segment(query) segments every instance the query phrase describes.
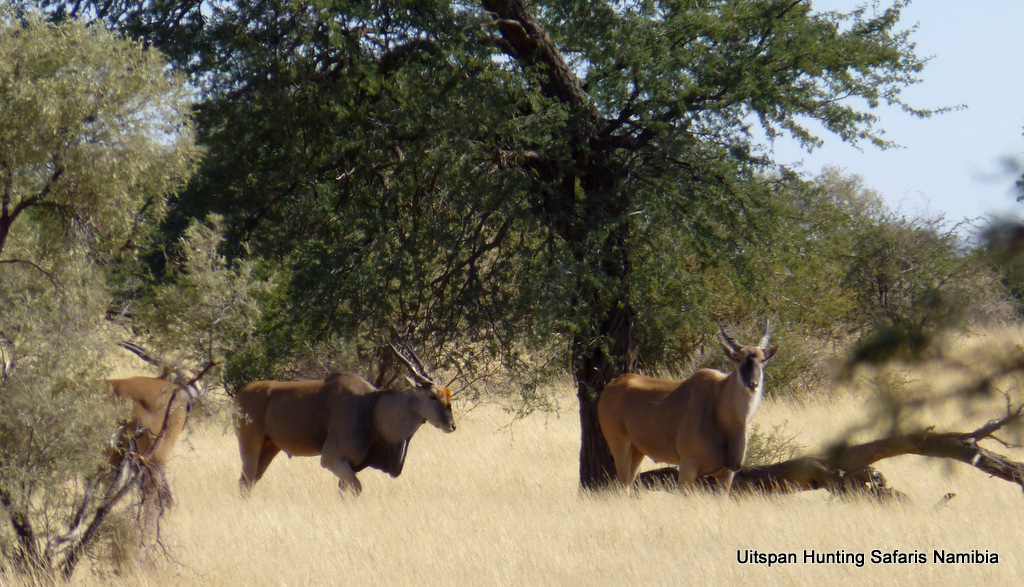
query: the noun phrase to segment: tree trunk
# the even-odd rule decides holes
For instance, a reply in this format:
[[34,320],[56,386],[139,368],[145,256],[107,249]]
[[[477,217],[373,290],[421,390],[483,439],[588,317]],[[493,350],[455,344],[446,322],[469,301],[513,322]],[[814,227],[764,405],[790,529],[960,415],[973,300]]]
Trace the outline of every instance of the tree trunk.
[[[614,465],[597,420],[597,400],[606,384],[617,375],[635,370],[638,352],[634,329],[635,312],[629,301],[630,264],[628,215],[630,198],[622,189],[623,163],[614,159],[611,145],[596,140],[601,119],[577,76],[551,38],[530,12],[524,0],[481,0],[483,8],[493,14],[505,53],[536,75],[535,79],[542,94],[567,106],[575,115],[566,152],[539,159],[524,157],[524,164],[538,177],[538,193],[543,195],[537,207],[549,229],[556,233],[569,247],[579,270],[591,273],[580,280],[577,301],[581,311],[580,329],[572,342],[571,353],[580,409],[581,434],[580,481],[584,490],[605,487],[614,475]],[[609,236],[597,246],[589,240],[592,229],[609,229]]]
[[579,470],[581,488],[588,490],[595,490],[607,487],[615,475],[615,469],[613,460],[606,442],[601,431],[597,417],[597,397],[584,392],[584,385],[581,381],[578,392],[581,433],[581,442]]
[[[745,467],[736,473],[731,490],[734,495],[751,493],[770,494],[791,493],[823,489],[834,495],[866,495],[881,499],[905,499],[903,493],[891,487],[882,473],[872,467],[849,469],[839,467],[821,458],[805,456],[765,466]],[[647,490],[676,489],[678,476],[676,467],[666,467],[639,473],[633,487]],[[698,478],[696,483],[699,488],[711,491],[716,490],[716,481],[712,476]]]
[[[623,300],[599,324],[599,338],[590,344],[590,348],[583,348],[579,341],[574,342],[574,352],[577,367],[575,373],[580,411],[581,439],[580,462],[580,479],[581,487],[588,490],[600,489],[608,485],[615,475],[614,463],[597,419],[597,401],[606,384],[619,374],[635,371],[638,353],[634,329],[634,310]],[[601,341],[606,341],[609,346],[606,350]]]

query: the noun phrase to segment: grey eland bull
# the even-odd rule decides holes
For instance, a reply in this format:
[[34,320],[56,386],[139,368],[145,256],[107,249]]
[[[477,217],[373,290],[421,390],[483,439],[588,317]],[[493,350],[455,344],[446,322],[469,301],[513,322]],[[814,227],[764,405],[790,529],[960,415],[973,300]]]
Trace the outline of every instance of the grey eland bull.
[[456,429],[452,410],[450,389],[437,385],[426,373],[418,358],[412,353],[415,365],[392,345],[395,353],[413,375],[408,381],[413,387],[397,390],[380,390],[358,375],[334,373],[323,380],[289,382],[258,381],[247,384],[235,397],[239,410],[236,428],[242,465],[240,487],[244,495],[261,479],[272,460],[281,450],[290,456],[320,456],[321,466],[330,471],[339,479],[339,490],[350,490],[358,495],[363,489],[356,473],[370,466],[396,477],[401,474],[411,437],[426,421],[448,434]]
[[614,460],[618,481],[628,488],[632,485],[644,455],[658,462],[678,465],[678,484],[683,487],[691,486],[698,477],[712,475],[727,494],[730,490],[735,473],[740,469],[745,458],[749,423],[763,396],[763,366],[775,355],[778,346],[767,348],[770,338],[770,322],[757,346],[740,346],[719,324],[724,352],[735,365],[730,373],[709,369],[700,369],[684,382],[652,378],[634,374],[621,375],[608,383],[597,403],[599,423]]

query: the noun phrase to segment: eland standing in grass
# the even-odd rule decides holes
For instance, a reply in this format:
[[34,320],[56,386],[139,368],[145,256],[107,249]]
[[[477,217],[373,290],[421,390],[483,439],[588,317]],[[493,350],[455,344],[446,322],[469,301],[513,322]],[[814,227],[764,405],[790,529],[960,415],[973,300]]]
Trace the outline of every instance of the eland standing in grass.
[[776,353],[778,346],[769,348],[770,322],[757,346],[741,346],[719,325],[722,338],[722,349],[735,366],[729,374],[711,369],[701,369],[684,382],[651,378],[633,374],[621,375],[608,383],[598,401],[598,415],[601,428],[614,460],[618,480],[626,487],[632,486],[644,455],[660,462],[678,465],[678,484],[683,487],[691,486],[698,477],[712,475],[727,494],[730,490],[734,475],[741,467],[745,456],[749,423],[763,396],[763,367]]
[[177,440],[184,430],[190,406],[198,397],[198,386],[192,385],[181,387],[174,382],[163,379],[139,376],[107,380],[115,397],[131,402],[131,418],[125,422],[124,433],[135,438],[138,454],[149,455],[149,463],[163,467],[170,458]]
[[202,374],[195,376],[181,365],[157,356],[133,343],[125,342],[121,345],[147,362],[161,368],[162,374],[160,378],[138,376],[108,380],[114,397],[131,402],[131,417],[125,421],[120,449],[125,450],[127,437],[133,438],[136,445],[133,450],[146,457],[150,465],[163,467],[169,460],[174,447],[185,426],[190,408],[202,396],[203,388],[200,382]]
[[178,440],[184,431],[191,406],[200,399],[204,391],[200,381],[212,363],[196,376],[180,364],[161,358],[133,343],[123,341],[122,346],[149,363],[161,368],[161,378],[138,376],[108,380],[113,397],[131,403],[131,414],[122,422],[111,453],[112,472],[115,476],[126,467],[142,466],[147,473],[143,475],[141,520],[143,532],[152,536],[158,531],[156,525],[160,516],[173,505],[173,497],[166,475],[166,468]]
[[368,466],[397,477],[402,471],[411,437],[426,422],[447,433],[455,431],[450,389],[438,385],[429,377],[415,353],[410,353],[415,364],[392,345],[392,350],[411,372],[410,388],[398,390],[379,390],[363,378],[353,374],[332,374],[324,380],[291,382],[259,381],[246,385],[236,396],[239,412],[236,428],[242,464],[240,483],[243,494],[248,493],[280,450],[291,456],[320,456],[321,466],[338,476],[340,489],[360,493],[363,488],[355,474]]

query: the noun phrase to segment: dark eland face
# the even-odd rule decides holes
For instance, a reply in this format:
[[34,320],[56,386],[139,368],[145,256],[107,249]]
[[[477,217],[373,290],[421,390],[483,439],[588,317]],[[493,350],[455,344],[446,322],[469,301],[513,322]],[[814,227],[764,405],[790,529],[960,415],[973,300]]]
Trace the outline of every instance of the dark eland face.
[[[766,357],[766,352],[758,347],[743,347],[736,355],[740,359],[736,361],[741,380],[746,388],[751,391],[759,389],[763,383],[763,366],[770,356]],[[774,354],[774,348],[771,353]]]
[[719,324],[720,333],[722,338],[721,346],[728,358],[735,363],[738,374],[745,388],[752,393],[761,389],[763,382],[763,365],[771,359],[778,349],[777,345],[767,349],[771,334],[770,321],[767,321],[762,338],[756,346],[744,346],[728,335],[723,326]]
[[456,430],[451,401],[451,389],[431,383],[429,386],[416,385],[415,392],[420,399],[422,407],[421,412],[425,421],[448,434]]
[[773,357],[777,350],[777,346],[766,349],[759,347],[739,347],[734,349],[723,343],[722,347],[726,354],[735,364],[743,385],[751,392],[760,389],[763,383],[763,366]]
[[423,364],[410,348],[408,357],[395,344],[389,344],[396,357],[408,368],[412,375],[406,379],[413,388],[413,392],[418,399],[419,410],[424,422],[429,422],[437,428],[447,433],[453,432],[456,428],[452,411],[451,398],[451,392],[449,388],[437,385],[428,374]]

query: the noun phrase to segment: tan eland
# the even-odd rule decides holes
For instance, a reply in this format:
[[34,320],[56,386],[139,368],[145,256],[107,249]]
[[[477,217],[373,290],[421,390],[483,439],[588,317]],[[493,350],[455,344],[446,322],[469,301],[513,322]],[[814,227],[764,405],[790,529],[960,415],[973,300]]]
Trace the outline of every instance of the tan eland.
[[730,337],[720,325],[723,351],[736,366],[728,374],[712,369],[700,369],[684,382],[652,378],[633,374],[621,375],[608,383],[598,401],[598,416],[602,431],[613,457],[619,482],[628,488],[632,485],[645,455],[656,461],[678,465],[678,482],[681,487],[691,486],[698,477],[712,475],[727,494],[730,490],[734,475],[741,467],[745,456],[749,423],[761,400],[763,392],[763,365],[775,355],[778,347],[767,348],[770,338],[770,322],[757,346],[743,346]]
[[291,456],[320,456],[321,466],[330,471],[339,479],[339,488],[359,494],[363,488],[355,474],[367,467],[377,468],[396,478],[402,471],[411,437],[426,422],[447,433],[455,431],[450,389],[436,384],[426,373],[418,358],[412,353],[415,365],[392,345],[395,353],[411,372],[410,388],[395,390],[380,390],[358,375],[334,373],[324,380],[288,382],[259,381],[248,384],[235,396],[240,411],[236,426],[242,465],[240,487],[245,494],[260,480],[274,457],[282,451]]
[[131,402],[131,415],[124,427],[125,433],[134,436],[137,444],[137,452],[142,455],[147,455],[151,464],[162,466],[169,460],[175,445],[185,426],[190,405],[198,395],[197,387],[191,385],[180,390],[177,384],[164,379],[140,376],[107,380],[115,396]]
[[198,400],[202,392],[198,377],[194,377],[181,365],[162,359],[132,343],[125,342],[121,345],[144,360],[161,368],[162,374],[160,378],[138,376],[107,380],[115,397],[131,402],[131,416],[124,424],[124,434],[134,437],[137,453],[146,456],[150,464],[163,467],[169,459],[175,445],[184,428],[191,405]]
[[131,413],[121,424],[119,435],[111,452],[112,475],[118,476],[136,467],[142,475],[142,516],[140,520],[144,536],[155,536],[157,520],[174,502],[166,474],[166,466],[185,427],[191,406],[202,396],[201,378],[214,363],[209,364],[199,375],[194,376],[182,366],[159,357],[132,343],[124,342],[123,347],[161,369],[161,378],[138,376],[108,380],[113,396],[130,403]]

